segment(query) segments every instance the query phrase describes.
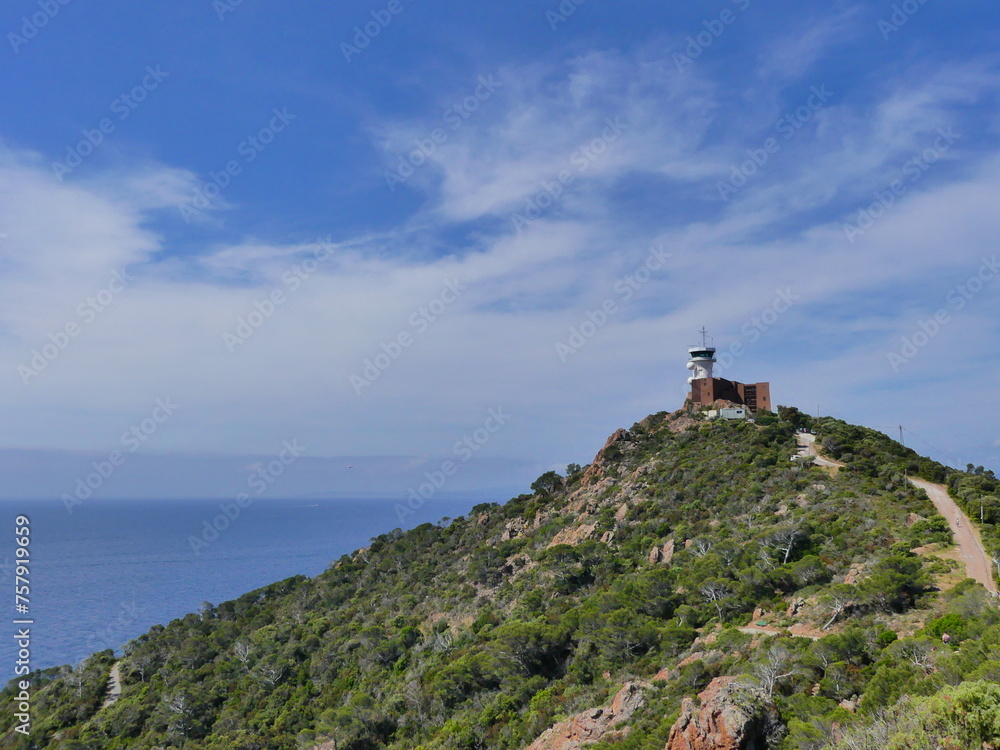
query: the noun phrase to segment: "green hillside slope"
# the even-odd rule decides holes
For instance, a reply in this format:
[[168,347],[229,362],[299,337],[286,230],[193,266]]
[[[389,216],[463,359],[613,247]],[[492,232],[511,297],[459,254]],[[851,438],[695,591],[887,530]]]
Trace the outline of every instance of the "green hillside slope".
[[[32,738],[16,734],[11,685],[4,692],[0,748],[155,748],[288,750],[318,746],[343,749],[509,750],[526,747],[548,727],[572,714],[605,704],[628,679],[641,682],[644,699],[623,732],[601,739],[597,747],[662,749],[685,696],[693,696],[721,675],[741,675],[773,699],[781,722],[768,727],[769,748],[824,748],[852,727],[869,733],[878,711],[967,684],[986,723],[997,720],[997,698],[967,681],[1000,679],[1000,613],[982,587],[965,580],[947,553],[950,534],[925,494],[906,483],[904,471],[951,484],[962,503],[984,507],[984,540],[995,547],[1000,510],[996,481],[989,472],[955,473],[872,431],[784,409],[753,422],[706,422],[695,412],[660,413],[614,435],[588,468],[541,476],[528,493],[503,504],[480,504],[465,517],[382,535],[315,578],[294,577],[156,628],[127,645],[120,667],[124,685],[119,701],[101,708],[113,653],[96,654],[78,669],[58,668],[34,675]],[[798,427],[814,428],[827,452],[848,465],[835,474],[794,459]]]

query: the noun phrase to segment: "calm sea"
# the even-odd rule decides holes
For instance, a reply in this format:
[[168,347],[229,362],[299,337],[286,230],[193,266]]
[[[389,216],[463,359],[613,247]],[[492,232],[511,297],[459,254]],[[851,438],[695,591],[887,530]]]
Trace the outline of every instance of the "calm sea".
[[69,514],[60,501],[0,502],[4,530],[0,534],[0,582],[10,615],[7,626],[0,628],[0,679],[13,679],[16,656],[15,633],[14,586],[15,518],[21,513],[31,518],[30,579],[31,656],[33,669],[76,663],[94,651],[120,646],[154,626],[197,610],[202,602],[220,603],[267,584],[298,574],[316,576],[343,554],[366,545],[372,537],[398,527],[406,528],[464,514],[480,500],[433,499],[400,523],[391,500],[282,501],[258,499],[196,556],[189,538],[202,536],[205,521],[220,515],[219,501],[91,501]]

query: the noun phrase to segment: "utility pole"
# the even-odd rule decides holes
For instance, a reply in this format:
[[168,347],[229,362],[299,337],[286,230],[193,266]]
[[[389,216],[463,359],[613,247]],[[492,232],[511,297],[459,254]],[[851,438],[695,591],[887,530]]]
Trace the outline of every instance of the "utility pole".
[[[901,445],[905,448],[905,444],[903,434],[903,426],[899,424],[900,441]],[[907,479],[907,471],[904,465],[904,484]]]

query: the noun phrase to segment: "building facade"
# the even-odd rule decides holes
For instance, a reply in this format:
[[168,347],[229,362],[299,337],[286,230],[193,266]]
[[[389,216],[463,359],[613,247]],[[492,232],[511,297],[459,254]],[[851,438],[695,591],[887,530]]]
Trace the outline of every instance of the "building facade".
[[688,397],[694,404],[709,405],[718,400],[723,400],[746,406],[752,413],[763,410],[772,411],[769,382],[746,384],[721,378],[714,377],[713,370],[715,362],[715,347],[707,345],[706,331],[702,330],[703,345],[690,347],[687,367],[693,374],[687,379],[691,387]]
[[747,384],[713,377],[692,380],[689,398],[693,403],[701,405],[709,405],[718,400],[724,400],[747,406],[753,413],[762,410],[773,411],[770,393],[769,382]]

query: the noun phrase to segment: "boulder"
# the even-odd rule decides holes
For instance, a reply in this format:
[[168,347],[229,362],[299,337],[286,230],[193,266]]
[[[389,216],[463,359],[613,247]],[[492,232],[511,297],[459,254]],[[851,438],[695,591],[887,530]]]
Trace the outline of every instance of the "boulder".
[[665,750],[760,750],[777,745],[783,732],[775,705],[759,688],[737,683],[737,677],[720,677],[714,679],[699,696],[699,704],[687,697],[683,700],[680,717],[671,729]]
[[593,461],[584,474],[582,484],[589,485],[601,477],[608,466],[612,465],[621,452],[621,444],[629,441],[632,436],[627,430],[619,429],[607,439],[603,448],[598,452]]
[[616,729],[618,725],[628,720],[632,715],[644,702],[643,690],[648,684],[640,682],[627,682],[617,693],[609,706],[593,708],[575,715],[551,727],[544,732],[529,745],[527,750],[577,750],[583,746],[607,739],[624,737],[627,733],[627,727]]
[[864,570],[864,566],[861,564],[853,564],[843,578],[843,584],[855,584],[859,579]]
[[505,542],[515,538],[524,534],[530,529],[530,523],[524,519],[518,518],[507,522],[501,534],[500,541]]
[[575,546],[588,539],[592,536],[597,527],[597,522],[589,524],[584,523],[578,526],[569,526],[557,532],[547,546],[549,548],[562,544],[566,544],[571,546]]
[[662,552],[661,563],[668,564],[672,561],[675,551],[675,543],[673,538],[663,545]]
[[793,617],[797,615],[802,607],[807,602],[802,597],[796,597],[791,600],[786,611],[786,617]]

